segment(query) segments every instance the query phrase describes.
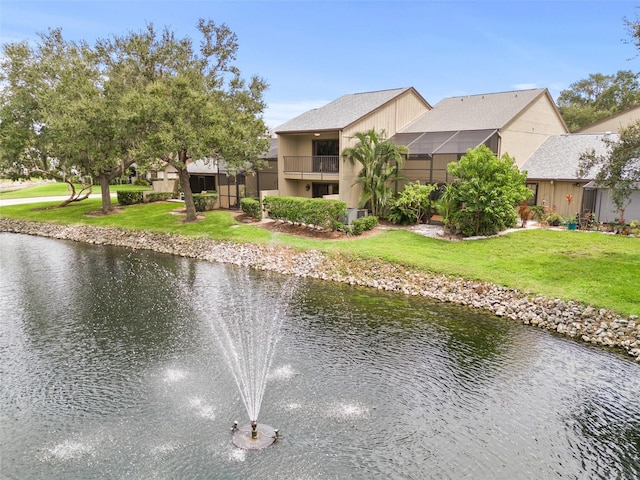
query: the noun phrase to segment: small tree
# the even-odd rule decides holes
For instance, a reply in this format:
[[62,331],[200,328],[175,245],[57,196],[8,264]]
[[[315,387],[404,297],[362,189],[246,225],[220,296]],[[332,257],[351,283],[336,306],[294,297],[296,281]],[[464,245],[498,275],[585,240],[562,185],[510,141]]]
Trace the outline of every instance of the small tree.
[[587,178],[595,171],[594,179],[597,186],[608,189],[612,201],[620,213],[620,218],[623,219],[624,210],[628,203],[634,189],[638,188],[640,181],[640,120],[621,129],[619,133],[619,140],[605,137],[603,141],[607,146],[608,150],[606,154],[597,155],[594,149],[583,154],[580,159],[577,175],[581,178]]
[[465,236],[494,234],[506,228],[514,227],[517,222],[516,206],[522,201],[531,197],[532,193],[526,186],[526,172],[520,172],[513,159],[506,154],[498,159],[488,147],[482,145],[468,151],[459,161],[450,163],[446,169],[457,179],[447,191],[449,211],[445,221],[450,230]]
[[342,155],[350,160],[353,165],[357,161],[362,167],[354,184],[359,184],[363,187],[360,202],[360,207],[367,207],[374,216],[383,216],[393,195],[392,185],[395,181],[400,179],[399,172],[403,162],[403,155],[408,153],[407,147],[397,145],[385,138],[384,131],[378,134],[373,129],[365,133],[357,133],[358,143],[352,148],[348,148],[343,151]]
[[432,198],[432,194],[438,188],[437,184],[429,184],[423,185],[418,181],[412,183],[408,183],[393,201],[389,213],[389,218],[393,223],[404,224],[416,224],[424,221],[428,222],[431,217],[434,205]]

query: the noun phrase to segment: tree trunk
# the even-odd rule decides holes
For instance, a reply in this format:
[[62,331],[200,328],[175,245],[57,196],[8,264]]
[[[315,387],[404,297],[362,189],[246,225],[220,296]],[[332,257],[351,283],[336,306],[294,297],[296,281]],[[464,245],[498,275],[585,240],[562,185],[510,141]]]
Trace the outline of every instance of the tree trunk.
[[192,222],[197,220],[197,215],[189,180],[189,174],[187,170],[187,152],[182,150],[179,154],[180,166],[182,167],[178,169],[179,173],[179,178],[183,191],[186,210],[186,222]]
[[107,214],[113,211],[113,206],[111,202],[111,199],[109,187],[110,179],[108,175],[104,172],[100,172],[98,176],[101,190],[102,210],[102,214]]
[[[81,201],[87,199],[91,193],[91,184],[89,187],[83,187],[81,191],[77,193],[72,181],[64,178],[65,183],[70,187],[71,193],[69,198],[65,200],[56,207],[61,208],[65,207],[71,203]],[[85,190],[88,188],[88,192],[85,193]]]

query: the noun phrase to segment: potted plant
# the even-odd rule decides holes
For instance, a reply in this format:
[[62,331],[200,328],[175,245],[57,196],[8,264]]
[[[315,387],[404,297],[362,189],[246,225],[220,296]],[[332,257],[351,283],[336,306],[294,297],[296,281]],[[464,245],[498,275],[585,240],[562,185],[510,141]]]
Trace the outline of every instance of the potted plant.
[[[565,222],[568,230],[576,230],[577,224],[576,220],[576,216],[571,216],[567,218]],[[572,194],[567,194],[565,197],[569,208],[571,207],[573,196]]]
[[545,221],[549,226],[560,226],[563,221],[564,220],[560,214],[554,209],[552,209],[547,213]]

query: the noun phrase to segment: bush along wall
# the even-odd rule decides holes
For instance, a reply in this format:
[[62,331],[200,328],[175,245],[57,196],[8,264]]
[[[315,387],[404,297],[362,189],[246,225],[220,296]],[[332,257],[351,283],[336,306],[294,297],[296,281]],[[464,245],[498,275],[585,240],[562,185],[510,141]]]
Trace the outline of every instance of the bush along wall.
[[196,211],[199,212],[209,211],[214,209],[217,202],[218,197],[216,193],[207,193],[205,194],[193,194],[193,198],[195,206]]
[[120,205],[131,205],[143,202],[143,191],[117,191],[117,200]]
[[173,192],[144,192],[143,196],[145,202],[151,202],[162,201],[167,200],[173,197]]
[[290,221],[295,224],[305,224],[335,230],[339,223],[338,219],[347,215],[346,203],[342,201],[317,198],[313,199],[297,197],[272,197],[264,197],[264,207],[270,219]]
[[242,198],[240,201],[242,212],[249,216],[257,219],[261,219],[261,211],[260,200],[253,198]]

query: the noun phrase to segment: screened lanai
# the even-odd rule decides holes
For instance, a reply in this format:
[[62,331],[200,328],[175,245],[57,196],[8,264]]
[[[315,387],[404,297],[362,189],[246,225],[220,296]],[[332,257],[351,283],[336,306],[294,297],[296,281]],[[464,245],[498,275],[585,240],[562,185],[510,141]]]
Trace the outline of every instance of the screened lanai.
[[458,160],[469,149],[485,144],[496,154],[499,148],[499,135],[497,129],[489,129],[487,130],[465,130],[455,131],[399,133],[393,136],[391,140],[398,145],[403,145],[409,148],[409,154],[405,161],[402,171],[402,175],[405,179],[402,184],[419,180],[422,183],[449,183],[451,179],[446,170],[449,163]]

